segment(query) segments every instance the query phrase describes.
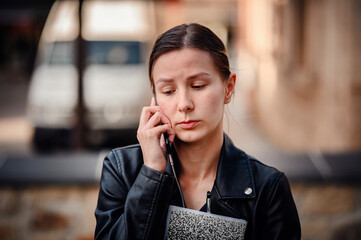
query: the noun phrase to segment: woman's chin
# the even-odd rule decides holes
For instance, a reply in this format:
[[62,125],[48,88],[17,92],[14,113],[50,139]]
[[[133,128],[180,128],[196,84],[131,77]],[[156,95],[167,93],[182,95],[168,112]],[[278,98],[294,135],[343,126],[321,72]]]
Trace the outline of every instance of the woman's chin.
[[181,142],[187,143],[191,143],[197,140],[198,139],[197,136],[198,134],[193,133],[189,132],[184,133],[184,132],[180,133],[177,133],[176,136],[177,140]]
[[215,140],[218,136],[223,137],[223,129],[221,124],[220,123],[220,127],[210,128],[196,128],[191,130],[175,129],[176,131],[176,137],[178,141],[186,143],[190,143],[203,142],[204,140],[211,141]]
[[192,131],[181,131],[176,133],[177,139],[178,140],[185,143],[192,143],[197,142],[201,140],[202,140],[204,134],[202,134],[202,132],[194,130],[190,130]]

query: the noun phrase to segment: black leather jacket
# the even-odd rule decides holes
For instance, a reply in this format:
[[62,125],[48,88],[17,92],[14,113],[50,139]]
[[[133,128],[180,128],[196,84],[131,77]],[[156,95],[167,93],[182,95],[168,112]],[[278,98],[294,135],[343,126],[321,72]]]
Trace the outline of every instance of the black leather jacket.
[[[139,144],[127,147],[115,149],[110,152],[104,160],[98,203],[95,213],[97,223],[95,233],[95,239],[163,239],[167,212],[169,204],[181,206],[180,196],[174,180],[173,173],[168,165],[164,174],[143,165],[142,152]],[[265,165],[235,147],[230,139],[225,135],[215,182],[211,194],[212,213],[246,220],[248,223],[246,231],[245,240],[256,239],[300,239],[301,232],[298,215],[286,176],[274,168]]]

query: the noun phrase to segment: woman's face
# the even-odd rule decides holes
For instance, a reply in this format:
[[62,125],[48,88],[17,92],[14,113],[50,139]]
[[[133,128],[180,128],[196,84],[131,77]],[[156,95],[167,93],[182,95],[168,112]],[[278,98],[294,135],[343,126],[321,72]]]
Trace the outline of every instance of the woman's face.
[[176,133],[177,138],[184,142],[194,142],[202,140],[206,138],[211,139],[214,134],[223,134],[223,121],[224,105],[233,93],[235,81],[235,75],[231,74],[230,78],[226,81],[222,80],[219,72],[215,66],[211,57],[208,52],[193,48],[186,48],[184,49],[171,51],[160,56],[155,62],[152,75],[153,77],[157,101],[163,113],[169,118]]

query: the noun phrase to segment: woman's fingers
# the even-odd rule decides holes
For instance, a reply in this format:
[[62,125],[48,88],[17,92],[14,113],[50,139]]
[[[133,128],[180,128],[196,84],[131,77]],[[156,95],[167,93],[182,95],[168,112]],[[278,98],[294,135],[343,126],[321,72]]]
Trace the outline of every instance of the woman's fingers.
[[140,118],[140,126],[142,126],[146,125],[146,124],[155,112],[156,113],[159,109],[159,107],[143,107]]
[[150,106],[143,108],[140,119],[137,136],[142,149],[143,155],[144,164],[156,170],[160,171],[164,171],[166,165],[165,152],[166,148],[165,147],[164,133],[168,133],[169,141],[173,142],[175,135],[170,119],[166,115],[162,113],[160,107],[156,106],[155,99],[153,98]]
[[157,106],[155,97],[152,97],[151,101],[151,105],[149,106]]
[[[174,131],[172,128],[170,120],[155,107],[144,107],[143,110],[139,125],[138,132],[142,135],[146,133],[146,132],[151,133],[146,137],[152,137],[152,136],[159,139],[160,138],[160,134],[167,132],[169,136],[169,141],[173,142],[175,135]],[[152,130],[150,131],[148,132],[148,130]]]
[[156,139],[160,139],[162,134],[166,132],[169,134],[167,135],[174,134],[172,129],[168,124],[166,125],[160,125],[150,129],[146,131],[144,131],[144,135],[148,137],[153,137],[151,136],[158,138]]
[[168,140],[173,143],[175,138],[175,132],[173,128],[171,128],[171,129],[167,131],[168,135]]
[[140,122],[139,127],[143,128],[144,127],[154,127],[160,124],[170,124],[171,126],[171,122],[168,117],[161,113],[159,107],[144,107],[141,114]]
[[155,98],[153,97],[152,96],[151,105],[147,107],[143,107],[140,119],[140,123],[139,126],[145,126],[151,122],[153,127],[159,124],[171,124],[171,122],[169,118],[161,112],[161,109],[156,104]]
[[171,125],[170,121],[165,115],[158,111],[152,115],[148,121],[145,126],[154,127],[158,125],[167,124]]

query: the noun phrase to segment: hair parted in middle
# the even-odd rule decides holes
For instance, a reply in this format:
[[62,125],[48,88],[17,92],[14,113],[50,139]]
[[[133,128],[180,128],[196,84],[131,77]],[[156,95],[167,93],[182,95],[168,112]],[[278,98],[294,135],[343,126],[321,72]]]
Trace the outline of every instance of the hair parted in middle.
[[221,39],[207,27],[196,23],[192,23],[190,24],[184,24],[173,27],[159,36],[154,45],[149,60],[149,77],[153,91],[155,93],[154,82],[152,72],[155,62],[160,56],[174,50],[180,50],[186,48],[196,48],[208,52],[212,59],[221,76],[225,81],[229,76],[231,74],[228,57],[225,47]]

